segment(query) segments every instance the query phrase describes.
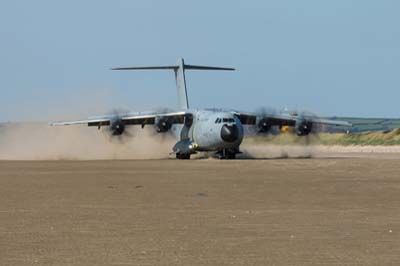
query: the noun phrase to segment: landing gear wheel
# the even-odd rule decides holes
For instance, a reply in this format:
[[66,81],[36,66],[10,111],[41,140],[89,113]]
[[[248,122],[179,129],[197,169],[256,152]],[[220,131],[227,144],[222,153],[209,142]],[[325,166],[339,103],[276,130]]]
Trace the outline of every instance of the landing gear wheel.
[[236,159],[236,150],[229,149],[225,149],[219,152],[219,159],[225,159],[227,160]]
[[232,159],[236,159],[236,153],[227,153],[226,155],[226,159],[230,159],[228,160]]
[[190,153],[177,153],[176,155],[176,159],[186,160],[190,160]]

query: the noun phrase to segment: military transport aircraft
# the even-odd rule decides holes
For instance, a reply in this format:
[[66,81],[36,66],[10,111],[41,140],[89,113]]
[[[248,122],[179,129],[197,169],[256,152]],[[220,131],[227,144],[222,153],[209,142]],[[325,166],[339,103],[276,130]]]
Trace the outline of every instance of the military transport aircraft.
[[84,124],[97,127],[108,126],[113,135],[123,135],[127,126],[136,125],[143,127],[147,125],[154,125],[156,132],[163,134],[172,130],[178,142],[173,146],[172,151],[178,159],[189,159],[192,154],[204,151],[215,151],[220,159],[234,159],[240,151],[239,147],[244,137],[244,125],[252,126],[261,133],[268,133],[272,126],[293,126],[296,133],[300,136],[308,135],[312,130],[314,124],[323,124],[341,126],[351,126],[349,122],[321,119],[313,116],[284,113],[265,113],[261,115],[254,113],[250,113],[231,110],[207,109],[189,109],[189,104],[185,76],[185,70],[220,70],[233,71],[233,68],[202,66],[185,64],[183,58],[179,58],[176,65],[164,66],[130,67],[111,68],[114,70],[173,70],[175,73],[176,85],[178,96],[179,110],[172,112],[139,112],[91,117],[85,120],[49,123],[54,126]]

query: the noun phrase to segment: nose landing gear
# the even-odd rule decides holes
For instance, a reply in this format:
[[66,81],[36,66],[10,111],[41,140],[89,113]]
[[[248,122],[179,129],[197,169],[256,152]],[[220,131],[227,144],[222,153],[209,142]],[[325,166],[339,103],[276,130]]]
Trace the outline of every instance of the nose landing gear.
[[176,159],[186,160],[190,160],[190,155],[192,154],[188,153],[176,153]]
[[193,154],[197,153],[196,150],[198,148],[198,144],[195,143],[188,139],[184,140],[182,140],[177,142],[173,148],[173,153],[177,154],[176,155],[176,159],[181,159],[186,160],[190,159],[191,154]]

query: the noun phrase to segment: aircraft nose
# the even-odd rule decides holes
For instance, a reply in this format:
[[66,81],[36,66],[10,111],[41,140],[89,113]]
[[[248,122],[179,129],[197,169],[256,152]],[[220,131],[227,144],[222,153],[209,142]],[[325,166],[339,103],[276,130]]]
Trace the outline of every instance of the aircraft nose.
[[238,125],[223,125],[222,129],[221,130],[221,137],[224,141],[229,142],[234,142],[238,139],[239,135],[239,130],[237,126]]

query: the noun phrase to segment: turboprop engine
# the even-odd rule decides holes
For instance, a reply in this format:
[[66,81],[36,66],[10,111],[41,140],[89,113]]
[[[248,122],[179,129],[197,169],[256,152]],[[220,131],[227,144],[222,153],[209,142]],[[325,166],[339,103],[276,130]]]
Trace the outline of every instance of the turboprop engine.
[[312,122],[310,122],[306,120],[297,120],[295,126],[295,131],[298,136],[305,136],[309,134],[312,130],[312,126],[313,126]]
[[157,132],[161,133],[162,132],[166,132],[171,129],[172,125],[172,121],[167,117],[156,117],[155,124]]
[[112,133],[112,135],[117,136],[121,135],[123,134],[125,129],[125,125],[123,121],[122,120],[118,118],[119,119],[112,120],[110,125],[110,129]]
[[271,129],[271,123],[267,120],[269,119],[263,118],[257,123],[258,131],[260,133],[269,133]]

